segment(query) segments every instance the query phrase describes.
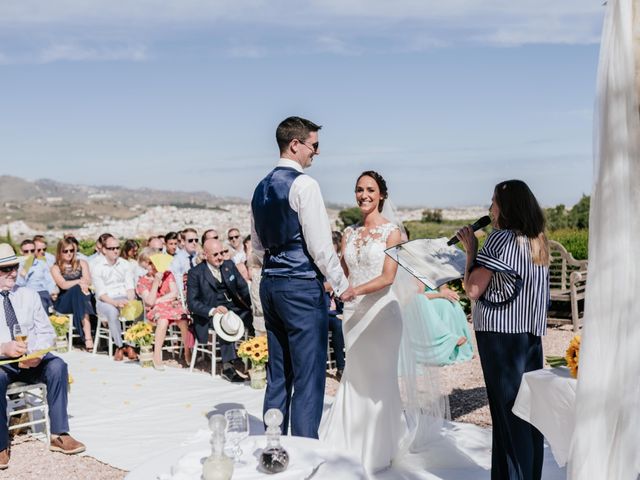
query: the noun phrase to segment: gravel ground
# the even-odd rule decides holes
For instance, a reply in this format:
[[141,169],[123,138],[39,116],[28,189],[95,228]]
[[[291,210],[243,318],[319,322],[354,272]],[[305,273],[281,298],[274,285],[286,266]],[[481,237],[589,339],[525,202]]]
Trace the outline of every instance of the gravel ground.
[[[123,479],[127,472],[102,463],[91,457],[85,456],[68,456],[58,453],[49,452],[40,441],[32,439],[24,434],[13,439],[10,465],[8,470],[0,471],[0,479],[23,480],[43,479],[54,480],[81,479],[110,480]],[[471,361],[442,368],[442,391],[448,394],[452,420],[484,426],[490,426],[491,422],[479,359],[477,353]],[[563,355],[573,334],[569,327],[548,328],[547,336],[543,340],[544,355]],[[326,393],[334,396],[338,383],[333,376],[328,376]],[[169,359],[168,366],[180,368],[178,362]],[[474,351],[477,351],[474,338]]]

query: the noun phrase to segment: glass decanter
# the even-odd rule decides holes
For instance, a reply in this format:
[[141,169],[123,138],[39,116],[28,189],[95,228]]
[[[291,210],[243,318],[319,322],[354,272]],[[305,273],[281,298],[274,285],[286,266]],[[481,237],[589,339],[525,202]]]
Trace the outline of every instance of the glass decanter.
[[264,472],[273,474],[281,472],[285,470],[289,463],[289,453],[280,445],[281,425],[283,421],[283,416],[281,411],[277,409],[268,409],[264,416],[264,421],[267,426],[266,434],[267,438],[267,445],[260,455],[260,467]]
[[223,415],[216,414],[211,416],[209,420],[209,427],[212,432],[211,439],[212,453],[205,461],[203,467],[203,472],[202,476],[203,480],[231,480],[234,467],[233,460],[224,453],[225,437],[225,432],[227,421]]

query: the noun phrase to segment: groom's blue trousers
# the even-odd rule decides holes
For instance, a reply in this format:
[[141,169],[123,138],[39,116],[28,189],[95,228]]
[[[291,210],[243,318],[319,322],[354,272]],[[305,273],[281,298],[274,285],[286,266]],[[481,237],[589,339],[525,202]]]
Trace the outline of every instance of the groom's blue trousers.
[[323,285],[319,279],[307,279],[264,276],[261,281],[260,293],[268,339],[269,359],[267,366],[267,386],[264,402],[264,412],[271,408],[278,408],[283,413],[284,419],[282,428],[283,434],[287,434],[290,419],[292,435],[313,438],[318,438],[318,429],[322,414],[325,384],[327,352],[328,318]]

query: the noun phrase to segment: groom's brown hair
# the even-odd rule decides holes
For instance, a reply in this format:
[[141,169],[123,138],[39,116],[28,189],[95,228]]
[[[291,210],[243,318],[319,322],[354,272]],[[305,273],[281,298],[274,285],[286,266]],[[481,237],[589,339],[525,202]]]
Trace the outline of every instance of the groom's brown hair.
[[295,116],[285,118],[278,126],[276,132],[276,140],[281,154],[284,153],[287,149],[290,143],[295,139],[304,142],[308,137],[310,133],[319,131],[322,127],[306,119]]

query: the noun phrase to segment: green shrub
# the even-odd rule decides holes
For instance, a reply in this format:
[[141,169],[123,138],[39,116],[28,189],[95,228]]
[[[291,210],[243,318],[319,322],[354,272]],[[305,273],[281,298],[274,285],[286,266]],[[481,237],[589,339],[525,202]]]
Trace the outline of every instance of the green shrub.
[[584,260],[588,258],[588,230],[584,229],[576,229],[566,228],[548,232],[548,238],[559,242],[572,254],[575,259],[580,260]]

